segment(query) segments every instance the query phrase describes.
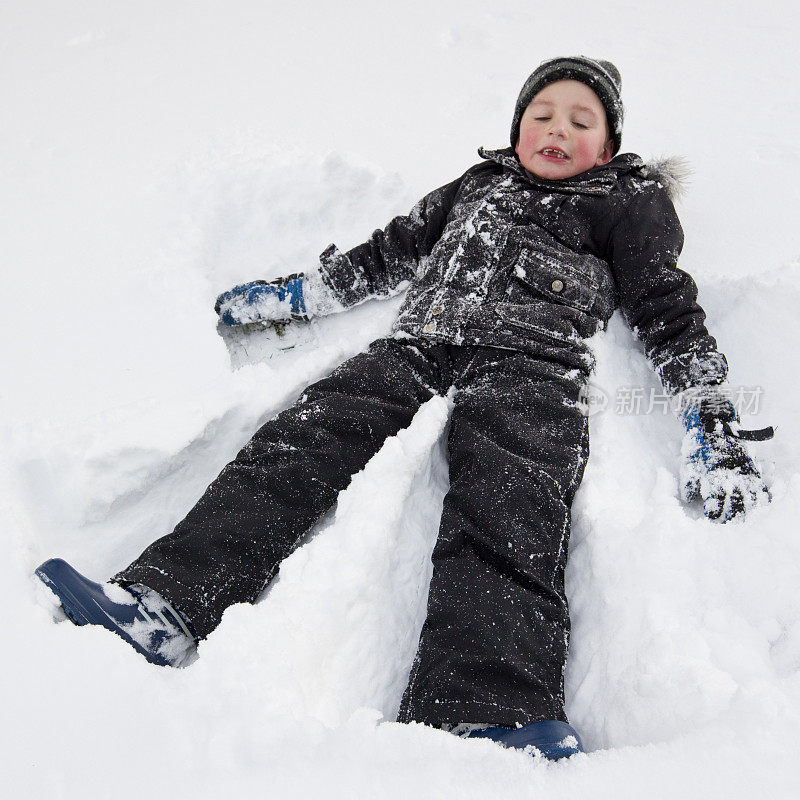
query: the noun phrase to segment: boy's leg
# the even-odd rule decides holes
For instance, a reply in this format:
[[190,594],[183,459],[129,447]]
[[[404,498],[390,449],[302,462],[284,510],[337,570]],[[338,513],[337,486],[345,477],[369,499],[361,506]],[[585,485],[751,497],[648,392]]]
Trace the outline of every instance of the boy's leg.
[[458,382],[449,440],[451,486],[445,499],[439,536],[433,554],[434,571],[420,644],[398,719],[437,725],[448,723],[480,723],[510,727],[547,719],[566,721],[563,705],[563,676],[568,640],[569,620],[564,585],[572,499],[581,479],[588,450],[588,422],[576,405],[582,379],[560,366],[520,354],[481,348]]
[[410,341],[387,339],[374,342],[369,349],[341,365],[328,377],[308,387],[297,403],[264,425],[204,493],[199,501],[172,533],[151,544],[138,559],[113,579],[124,585],[140,583],[163,595],[189,620],[198,636],[205,637],[219,622],[224,609],[237,602],[252,602],[277,570],[280,561],[292,551],[300,539],[335,502],[339,492],[381,447],[385,439],[409,425],[419,406],[436,392],[441,348],[418,349]]

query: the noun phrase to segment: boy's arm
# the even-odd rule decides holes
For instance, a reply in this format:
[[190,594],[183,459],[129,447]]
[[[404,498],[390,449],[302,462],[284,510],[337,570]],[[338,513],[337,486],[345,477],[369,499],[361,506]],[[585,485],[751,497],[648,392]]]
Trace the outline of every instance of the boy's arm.
[[412,279],[422,259],[429,255],[442,233],[464,175],[456,180],[431,192],[416,204],[408,215],[395,217],[384,229],[376,230],[366,242],[343,254],[332,244],[321,255],[318,265],[306,271],[270,281],[259,280],[237,286],[218,297],[215,306],[223,326],[234,326],[293,319],[305,320],[339,311],[373,297],[387,297],[403,289],[404,282]]
[[636,193],[612,231],[610,242],[610,259],[619,291],[621,310],[637,337],[643,342],[646,353],[667,392],[673,395],[690,388],[723,383],[727,374],[727,362],[705,325],[705,313],[697,302],[697,287],[691,276],[676,265],[683,245],[683,232],[673,205],[664,189],[652,183]]
[[771,429],[753,432],[741,431],[736,410],[720,386],[727,376],[727,363],[705,325],[705,313],[697,302],[697,286],[691,277],[676,266],[683,243],[683,233],[672,203],[664,190],[654,184],[635,194],[611,234],[611,261],[620,293],[620,304],[626,319],[640,339],[667,392],[672,395],[684,392],[680,418],[685,428],[680,475],[682,494],[686,501],[702,497],[705,516],[723,522],[771,499],[769,492],[758,470],[740,440],[771,437]]
[[422,260],[429,255],[442,233],[460,187],[467,173],[455,180],[433,191],[417,202],[408,215],[396,216],[385,228],[376,230],[367,241],[344,253],[331,243],[320,256],[320,278],[343,307],[350,307],[371,298],[390,296],[405,288],[405,282],[413,279]]

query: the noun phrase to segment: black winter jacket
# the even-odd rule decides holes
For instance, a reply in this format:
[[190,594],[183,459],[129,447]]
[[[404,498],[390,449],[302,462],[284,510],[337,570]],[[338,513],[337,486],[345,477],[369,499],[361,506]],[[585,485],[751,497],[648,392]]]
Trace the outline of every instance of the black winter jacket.
[[362,244],[343,254],[332,244],[320,256],[322,278],[345,307],[409,288],[395,325],[395,335],[411,335],[459,344],[478,344],[522,351],[580,369],[588,376],[595,362],[585,340],[605,325],[618,306],[644,347],[666,390],[672,394],[691,386],[724,381],[728,365],[706,328],[693,279],[676,265],[683,243],[683,233],[663,178],[632,154],[619,155],[608,164],[559,182],[540,179],[524,169],[511,148],[479,152],[483,159],[456,180],[426,195],[407,216],[398,216]]

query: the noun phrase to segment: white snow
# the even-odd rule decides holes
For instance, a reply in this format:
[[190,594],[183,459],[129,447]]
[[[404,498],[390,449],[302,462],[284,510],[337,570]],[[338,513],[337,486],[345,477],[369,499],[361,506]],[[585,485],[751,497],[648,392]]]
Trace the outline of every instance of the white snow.
[[[2,774],[5,794],[17,797],[212,797],[260,794],[272,797],[793,798],[800,796],[800,536],[800,418],[796,412],[800,294],[798,16],[788,1],[762,9],[721,2],[642,5],[619,0],[551,6],[519,0],[379,3],[169,2],[24,0],[0,7],[2,322],[2,642]],[[581,52],[614,60],[622,71],[627,114],[623,150],[688,157],[694,180],[678,210],[688,237],[681,264],[697,277],[711,326],[731,364],[731,384],[764,389],[752,426],[776,425],[777,438],[753,448],[771,484],[774,502],[740,522],[716,526],[678,500],[679,425],[671,415],[618,413],[616,399],[625,387],[659,388],[638,347],[618,318],[594,342],[599,364],[594,381],[609,403],[591,416],[592,456],[576,502],[568,584],[574,626],[567,684],[568,712],[591,752],[557,764],[425,727],[392,723],[421,626],[436,522],[447,481],[443,443],[449,401],[437,398],[356,477],[333,513],[289,560],[260,604],[232,607],[185,671],[152,667],[106,631],[58,622],[31,572],[45,558],[61,555],[97,581],[108,577],[176,523],[260,423],[295,400],[308,384],[388,330],[399,297],[315,322],[299,346],[267,356],[258,342],[231,357],[215,329],[214,297],[236,283],[304,269],[331,240],[346,249],[478,160],[475,148],[505,146],[515,97],[528,72],[544,57]]]

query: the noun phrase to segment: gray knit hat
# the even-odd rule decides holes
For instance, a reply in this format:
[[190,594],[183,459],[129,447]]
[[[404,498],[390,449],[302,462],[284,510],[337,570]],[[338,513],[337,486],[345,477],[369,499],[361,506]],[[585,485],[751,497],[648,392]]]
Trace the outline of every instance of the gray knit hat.
[[516,147],[520,126],[520,120],[526,108],[538,92],[553,82],[564,79],[571,79],[579,81],[590,87],[598,96],[606,112],[610,135],[614,143],[613,156],[620,150],[624,111],[621,99],[621,76],[615,65],[608,61],[594,59],[583,56],[570,57],[553,59],[542,62],[526,81],[517,100],[511,130],[511,146]]

